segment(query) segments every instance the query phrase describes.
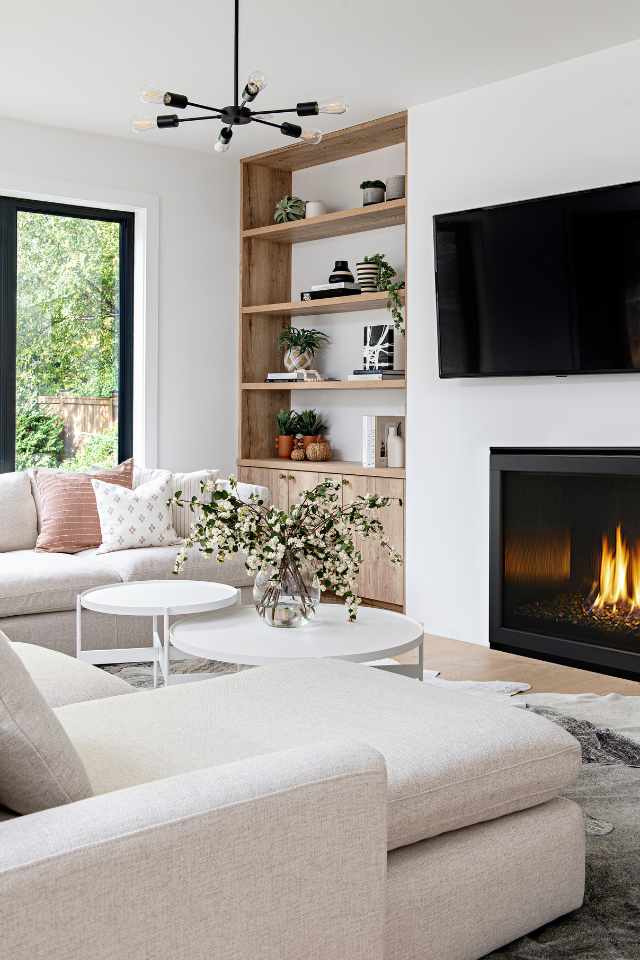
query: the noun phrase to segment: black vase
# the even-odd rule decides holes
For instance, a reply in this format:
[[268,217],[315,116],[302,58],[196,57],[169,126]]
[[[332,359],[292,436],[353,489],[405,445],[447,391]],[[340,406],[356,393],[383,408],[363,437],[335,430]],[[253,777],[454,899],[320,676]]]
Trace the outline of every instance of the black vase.
[[329,277],[329,283],[336,283],[345,282],[354,283],[354,277],[349,268],[348,261],[344,261],[336,260],[333,271]]

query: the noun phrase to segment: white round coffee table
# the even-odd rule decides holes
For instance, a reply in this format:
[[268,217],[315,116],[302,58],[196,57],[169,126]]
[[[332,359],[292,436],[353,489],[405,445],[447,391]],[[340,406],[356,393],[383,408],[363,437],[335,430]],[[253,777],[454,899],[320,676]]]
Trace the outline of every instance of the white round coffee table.
[[334,658],[358,662],[369,662],[397,656],[416,648],[418,655],[417,665],[381,665],[386,669],[423,679],[423,625],[405,615],[379,608],[359,607],[356,623],[348,623],[343,605],[322,603],[313,621],[304,626],[290,629],[270,627],[262,621],[252,605],[229,608],[212,615],[182,617],[173,623],[169,631],[170,643],[180,650],[193,656],[240,665],[261,665],[295,659]]
[[[91,663],[113,663],[152,660],[154,688],[157,684],[159,663],[165,683],[169,681],[169,617],[184,614],[198,614],[230,607],[238,603],[241,593],[234,587],[220,583],[201,581],[182,580],[178,578],[170,580],[135,581],[92,588],[78,595],[76,610],[76,654],[78,658]],[[152,618],[152,648],[129,648],[114,650],[82,650],[82,612],[83,608],[96,612],[121,616],[148,616]],[[163,633],[161,638],[158,628],[158,617],[163,617]]]

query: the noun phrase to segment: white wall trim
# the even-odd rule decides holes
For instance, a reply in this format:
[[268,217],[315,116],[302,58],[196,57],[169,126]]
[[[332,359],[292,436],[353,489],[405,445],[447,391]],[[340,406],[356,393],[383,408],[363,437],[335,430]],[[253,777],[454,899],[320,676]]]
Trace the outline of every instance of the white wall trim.
[[0,170],[0,195],[14,197],[133,212],[135,217],[134,316],[134,406],[133,417],[134,457],[137,462],[148,467],[156,467],[158,460],[158,385],[159,267],[159,198],[153,194],[122,191],[112,187],[96,187],[78,182],[38,176],[36,184],[34,176]]

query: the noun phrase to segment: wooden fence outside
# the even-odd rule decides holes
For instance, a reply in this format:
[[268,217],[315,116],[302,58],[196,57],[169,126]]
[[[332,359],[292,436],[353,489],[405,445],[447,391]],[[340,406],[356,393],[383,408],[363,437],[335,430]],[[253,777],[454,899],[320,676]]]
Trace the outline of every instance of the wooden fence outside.
[[50,413],[61,417],[63,421],[64,453],[65,459],[74,456],[89,435],[104,433],[116,427],[118,419],[118,397],[116,393],[110,397],[78,397],[63,395],[38,397],[38,404]]

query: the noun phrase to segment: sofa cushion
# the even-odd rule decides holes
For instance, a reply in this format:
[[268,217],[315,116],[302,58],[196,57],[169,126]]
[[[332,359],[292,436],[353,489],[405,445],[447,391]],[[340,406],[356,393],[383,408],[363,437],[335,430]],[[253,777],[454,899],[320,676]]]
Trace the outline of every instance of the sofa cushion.
[[182,543],[172,525],[172,516],[169,502],[173,491],[171,478],[159,478],[130,490],[96,479],[91,481],[95,496],[100,523],[102,543],[97,549],[97,553],[106,553],[146,547],[157,547]]
[[[84,552],[78,556],[92,559],[97,566],[110,570],[111,575],[125,582],[154,579],[170,579],[173,575],[173,569],[179,548],[173,547],[142,548],[99,555],[95,550]],[[240,554],[230,555],[222,565],[193,548],[190,553],[180,576],[185,579],[224,583],[233,586],[247,586],[253,584],[253,578],[247,573],[244,563],[244,556]]]
[[35,501],[32,496],[30,478],[26,472],[0,474],[0,552],[11,551],[34,548],[37,536],[37,521]]
[[132,693],[132,686],[122,679],[81,660],[35,644],[34,643],[12,643],[13,650],[19,657],[45,701],[52,707],[89,700]]
[[36,543],[36,550],[74,554],[88,548],[100,546],[101,532],[95,496],[91,481],[93,476],[105,482],[128,488],[132,487],[133,461],[128,460],[110,470],[104,470],[93,475],[60,471],[34,471],[35,482],[39,504],[40,531]]
[[98,562],[92,557],[21,550],[8,553],[0,553],[0,617],[70,610],[75,609],[77,594],[88,588],[118,582],[120,577],[113,569]]
[[90,784],[80,759],[56,717],[39,692],[26,669],[4,634],[0,634],[0,803],[16,813],[26,814],[86,798],[92,795]]
[[[83,760],[96,794],[192,770],[344,735],[374,747],[384,755],[388,773],[388,842],[391,849],[541,803],[557,795],[575,778],[581,761],[578,743],[557,725],[522,710],[393,675],[363,665],[328,660],[292,662],[243,671],[236,675],[59,708],[56,713]],[[264,631],[267,644],[269,631],[256,621],[256,629]]]

